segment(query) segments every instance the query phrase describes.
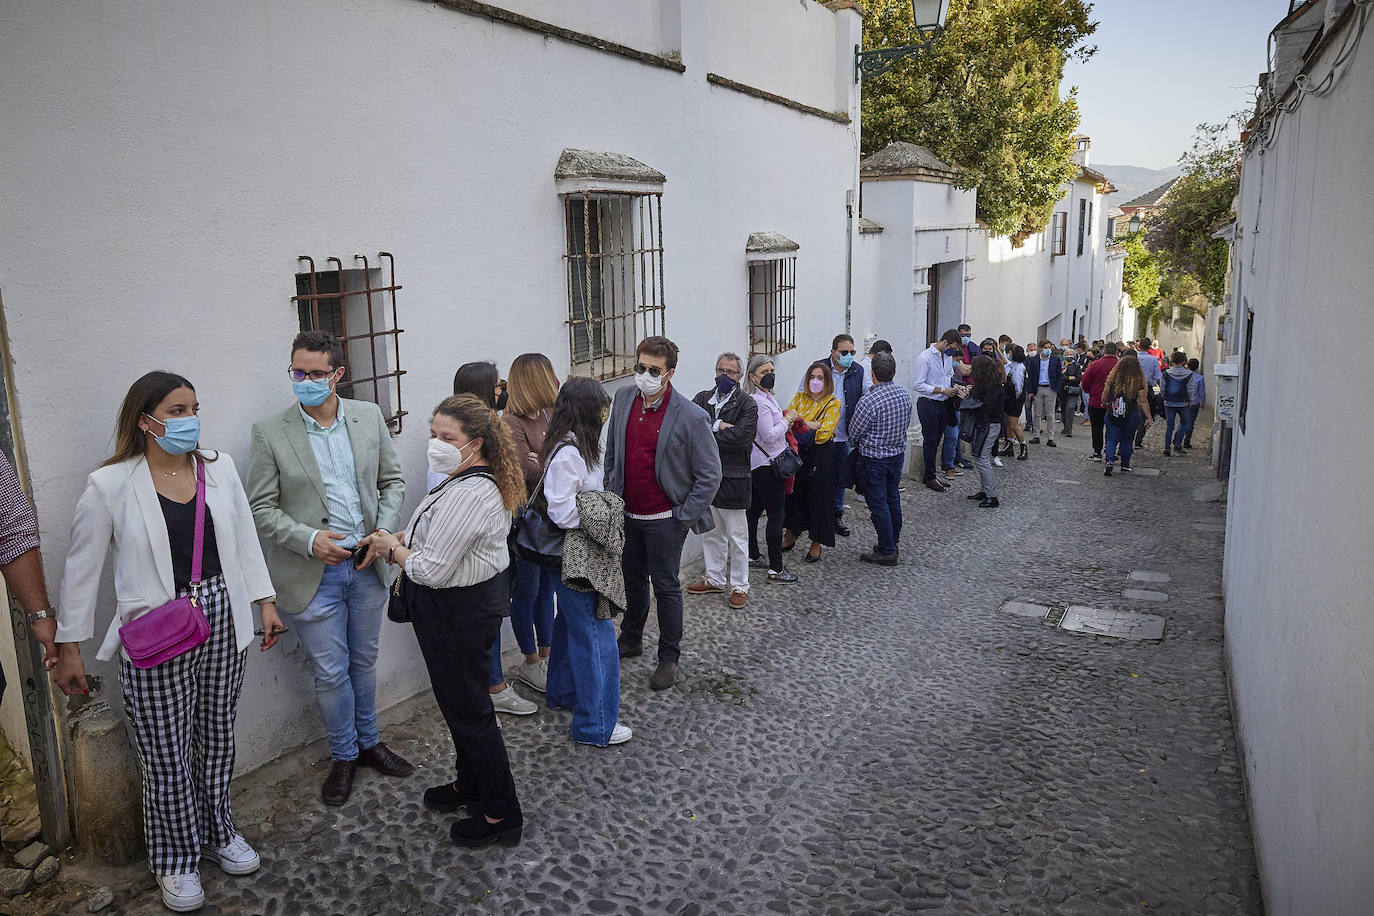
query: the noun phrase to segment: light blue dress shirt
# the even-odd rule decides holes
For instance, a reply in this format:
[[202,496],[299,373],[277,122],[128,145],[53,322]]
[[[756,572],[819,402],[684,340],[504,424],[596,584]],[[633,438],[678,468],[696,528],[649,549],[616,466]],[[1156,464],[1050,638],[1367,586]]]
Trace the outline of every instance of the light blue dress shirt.
[[[366,535],[364,514],[357,483],[356,468],[341,400],[334,424],[326,429],[301,409],[301,413],[307,435],[324,485],[331,530],[348,536],[337,544],[345,549],[354,546]],[[313,555],[314,530],[307,552]]]

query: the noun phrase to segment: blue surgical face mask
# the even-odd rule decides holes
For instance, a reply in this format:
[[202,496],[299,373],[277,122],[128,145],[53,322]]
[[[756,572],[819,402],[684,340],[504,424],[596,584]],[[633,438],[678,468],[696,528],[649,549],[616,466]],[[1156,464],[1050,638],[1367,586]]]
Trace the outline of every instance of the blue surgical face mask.
[[853,354],[849,353],[839,355],[838,364],[846,369],[851,366],[853,362]]
[[292,381],[292,387],[295,395],[303,406],[314,407],[323,404],[331,394],[330,376],[319,380]]
[[971,343],[971,336],[967,335],[963,335],[961,338],[963,344],[967,346]]
[[176,455],[186,454],[195,449],[199,441],[201,431],[200,420],[197,416],[181,417],[171,417],[164,421],[145,414],[150,421],[164,426],[165,436],[155,436],[155,440],[162,449],[169,454]]

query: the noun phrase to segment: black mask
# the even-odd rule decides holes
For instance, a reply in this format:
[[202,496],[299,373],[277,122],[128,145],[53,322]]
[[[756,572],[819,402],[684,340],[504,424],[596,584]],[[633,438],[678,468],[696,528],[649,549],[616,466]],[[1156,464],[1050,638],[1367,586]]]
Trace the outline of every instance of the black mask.
[[759,381],[759,387],[765,390],[771,391],[774,387],[776,378],[775,373],[770,372],[763,375]]
[[496,399],[496,411],[504,411],[507,405],[508,397],[507,393],[503,391]]

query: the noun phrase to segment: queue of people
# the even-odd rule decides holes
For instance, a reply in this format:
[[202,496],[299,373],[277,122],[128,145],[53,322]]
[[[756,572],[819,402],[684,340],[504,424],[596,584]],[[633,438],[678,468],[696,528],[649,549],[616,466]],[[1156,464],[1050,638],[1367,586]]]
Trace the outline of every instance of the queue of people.
[[[977,468],[979,508],[998,508],[1000,457],[1029,457],[1022,422],[1053,448],[1055,412],[1067,437],[1079,412],[1092,427],[1093,456],[1129,472],[1133,448],[1153,417],[1149,340],[1124,359],[1115,343],[1016,346],[1007,335],[975,344],[966,324],[943,334],[916,359],[913,397],[899,381],[891,345],[877,340],[861,361],[852,336],[836,335],[830,353],[808,366],[784,408],[771,355],[718,354],[711,387],[690,398],[673,387],[680,351],[666,336],[647,337],[636,346],[633,383],[610,396],[595,379],[558,377],[543,354],[519,355],[504,380],[491,362],[465,363],[431,416],[426,494],[406,522],[400,515],[406,487],[387,424],[377,405],[339,395],[347,375],[342,342],[321,331],[302,332],[290,346],[291,406],[253,424],[250,466],[242,479],[231,457],[201,444],[197,397],[191,380],[159,370],[135,381],[119,410],[114,454],[90,475],[76,511],[58,611],[48,609],[32,534],[0,544],[0,561],[23,602],[56,684],[68,694],[89,692],[78,644],[93,636],[101,571],[114,548],[116,613],[96,657],[119,660],[124,701],[142,770],[148,860],[168,908],[180,913],[203,905],[198,863],[205,858],[233,876],[254,872],[261,860],[233,823],[229,787],[234,761],[234,724],[250,641],[266,652],[293,631],[308,661],[331,756],[320,799],[333,807],[348,801],[360,767],[400,780],[416,769],[382,740],[376,706],[378,644],[384,617],[411,625],[455,748],[454,778],[422,792],[426,807],[465,815],[450,826],[452,842],[466,847],[519,843],[525,822],[496,714],[535,715],[538,705],[516,692],[501,663],[500,632],[507,616],[522,656],[514,681],[544,695],[547,708],[571,710],[570,740],[599,748],[625,743],[634,733],[620,718],[621,661],[642,655],[651,594],[659,625],[652,690],[677,682],[684,635],[684,597],[722,596],[734,612],[747,607],[752,569],[777,586],[798,582],[783,558],[806,534],[808,564],[852,534],[844,515],[851,487],[867,503],[877,540],[859,559],[883,567],[900,563],[902,473],[913,415],[921,427],[925,487],[943,493],[964,470]],[[1206,393],[1195,363],[1175,353],[1159,394],[1169,431],[1165,454],[1186,449]],[[692,530],[701,535],[705,574],[684,588],[678,579],[684,543]],[[0,511],[17,500],[0,464]],[[523,539],[530,529],[542,531],[538,547]]]

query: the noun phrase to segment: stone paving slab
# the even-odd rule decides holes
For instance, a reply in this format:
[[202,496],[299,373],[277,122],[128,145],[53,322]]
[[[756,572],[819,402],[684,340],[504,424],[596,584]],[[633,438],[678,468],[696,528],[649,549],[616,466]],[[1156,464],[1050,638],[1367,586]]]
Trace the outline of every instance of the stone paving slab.
[[[1030,460],[998,469],[1002,509],[977,511],[963,497],[978,486],[968,474],[943,495],[910,485],[903,495],[905,544],[948,545],[947,551],[909,550],[898,568],[873,568],[856,560],[874,537],[861,503],[846,517],[855,532],[813,565],[788,554],[798,585],[757,584],[742,612],[712,598],[688,599],[681,683],[662,693],[647,689],[652,657],[627,660],[622,673],[622,720],[636,729],[633,741],[610,750],[575,746],[568,739],[569,714],[546,711],[502,724],[528,823],[517,848],[458,851],[446,839],[450,818],[423,809],[421,790],[452,778],[452,746],[431,698],[423,694],[386,714],[383,737],[421,769],[405,781],[362,772],[348,805],[327,809],[317,800],[328,751],[319,742],[235,781],[236,821],[265,859],[260,873],[243,879],[204,870],[208,914],[641,914],[645,915],[914,913],[1084,916],[1143,912],[1259,916],[1260,902],[1222,658],[1221,534],[1182,527],[1085,525],[1125,491],[1077,449],[1031,446]],[[1159,641],[1092,639],[998,613],[1009,602],[1112,609],[1120,604],[1126,572],[1149,563],[1182,571],[1159,613],[1175,637]],[[110,885],[120,914],[164,913],[144,868],[111,869],[86,859],[8,908],[18,916],[81,911],[90,886]],[[1130,501],[1143,518],[1181,514],[1189,522],[1224,522],[1224,504],[1192,502],[1188,494],[1212,472],[1200,461],[1130,486]]]
[[1156,640],[1164,638],[1165,620],[1162,616],[1078,606],[1070,606],[1060,624],[1061,629],[1072,632],[1126,639],[1147,640]]
[[1048,606],[1018,601],[1011,601],[1002,605],[1000,609],[1003,613],[1018,616],[1044,619],[1048,614],[1050,609]]
[[1157,571],[1141,570],[1136,570],[1129,573],[1130,580],[1159,583],[1164,583],[1172,581],[1172,576],[1167,573]]
[[1152,590],[1136,589],[1128,588],[1123,591],[1123,597],[1134,600],[1141,600],[1161,602],[1167,601],[1169,597],[1166,593]]

